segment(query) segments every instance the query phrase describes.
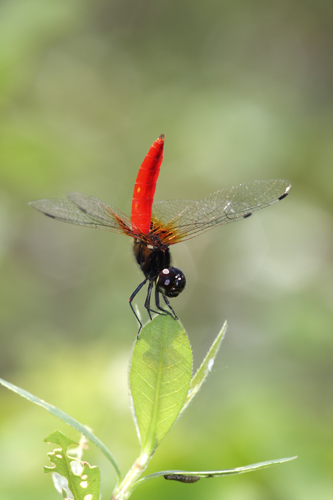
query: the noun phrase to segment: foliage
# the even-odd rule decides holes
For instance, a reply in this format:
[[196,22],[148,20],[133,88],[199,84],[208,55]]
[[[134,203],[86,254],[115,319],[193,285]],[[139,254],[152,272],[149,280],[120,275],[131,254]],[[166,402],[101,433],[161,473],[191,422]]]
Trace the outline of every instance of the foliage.
[[[45,442],[61,446],[48,454],[50,460],[54,465],[51,467],[44,467],[44,471],[47,473],[57,474],[63,477],[67,480],[67,485],[75,500],[99,500],[100,482],[100,473],[98,467],[94,466],[92,467],[87,463],[80,462],[68,455],[68,447],[77,444],[59,431],[55,431],[44,439]],[[67,498],[69,494],[66,488],[62,488],[63,498]]]
[[[119,479],[112,496],[112,500],[126,500],[137,486],[149,480],[162,476],[166,479],[187,483],[197,482],[200,478],[210,478],[245,473],[292,460],[297,457],[268,461],[228,470],[192,471],[172,470],[162,471],[140,478],[157,448],[171,428],[182,411],[186,408],[205,380],[213,365],[226,329],[226,322],[217,336],[201,365],[192,379],[192,352],[188,337],[182,326],[169,315],[159,315],[144,327],[135,345],[132,357],[130,373],[130,383],[135,422],[141,447],[141,453],[121,482],[118,466],[112,454],[90,430],[65,413],[24,390],[0,379],[0,383],[25,398],[42,407],[80,432],[98,446],[114,467]],[[45,472],[51,472],[65,478],[65,484],[54,478],[57,489],[61,491],[64,498],[74,498],[74,500],[99,500],[100,475],[98,468],[80,460],[68,454],[68,447],[77,444],[59,431],[55,431],[44,440],[60,446],[48,455],[54,466],[45,468]]]

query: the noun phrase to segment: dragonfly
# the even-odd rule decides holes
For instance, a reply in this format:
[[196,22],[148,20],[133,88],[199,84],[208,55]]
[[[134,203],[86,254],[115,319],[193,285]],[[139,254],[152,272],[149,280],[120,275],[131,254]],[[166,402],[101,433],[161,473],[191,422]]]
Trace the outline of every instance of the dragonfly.
[[[30,202],[31,206],[49,217],[67,223],[115,232],[129,236],[134,240],[134,256],[144,276],[144,280],[138,285],[129,298],[129,304],[139,324],[138,337],[143,325],[133,306],[133,300],[147,282],[148,287],[144,306],[148,313],[150,320],[153,314],[170,314],[174,319],[178,319],[168,299],[176,297],[185,289],[186,281],[184,273],[178,268],[171,266],[170,246],[199,235],[217,226],[239,221],[248,218],[256,211],[262,209],[282,200],[289,194],[291,187],[290,181],[281,179],[255,181],[238,185],[217,191],[199,200],[183,200],[153,201],[163,156],[165,137],[163,133],[154,141],[141,165],[136,179],[132,201],[131,218],[116,208],[96,198],[75,192],[67,193],[67,199],[43,199]],[[155,310],[151,306],[151,297],[155,286]],[[165,304],[161,305],[161,296]]]

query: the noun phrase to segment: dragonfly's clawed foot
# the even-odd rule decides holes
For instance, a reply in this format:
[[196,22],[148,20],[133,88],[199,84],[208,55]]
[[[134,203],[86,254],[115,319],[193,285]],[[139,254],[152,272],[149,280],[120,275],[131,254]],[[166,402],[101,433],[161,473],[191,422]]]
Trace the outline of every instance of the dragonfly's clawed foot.
[[[178,320],[178,319],[174,311],[171,306],[169,301],[165,295],[160,292],[157,291],[157,289],[155,289],[155,298],[156,306],[161,312],[158,314],[162,314],[169,315],[175,319]],[[160,293],[161,293],[165,302],[168,307],[169,310],[167,310],[161,307],[159,297]]]
[[150,309],[147,309],[150,319],[152,319],[151,314],[152,313],[160,315],[164,315],[168,314],[168,311],[166,311],[163,309],[162,308],[157,311],[153,309],[149,308]]
[[169,314],[174,318],[172,319],[178,320],[178,318],[171,305],[168,299],[165,295],[162,295],[164,300],[166,304],[170,310],[171,312],[168,311],[168,315]]

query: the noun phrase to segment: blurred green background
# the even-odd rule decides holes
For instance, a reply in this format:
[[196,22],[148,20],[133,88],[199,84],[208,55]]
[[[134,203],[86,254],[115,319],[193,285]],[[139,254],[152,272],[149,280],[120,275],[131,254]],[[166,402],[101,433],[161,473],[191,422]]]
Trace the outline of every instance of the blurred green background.
[[[199,198],[221,188],[257,179],[286,178],[294,184],[289,198],[242,223],[219,228],[173,248],[174,263],[186,273],[188,286],[182,296],[172,302],[191,339],[196,368],[225,319],[230,323],[227,335],[208,382],[155,454],[148,472],[164,469],[209,469],[228,468],[299,454],[297,461],[257,473],[199,482],[191,485],[155,480],[137,489],[132,498],[254,500],[328,500],[333,498],[333,365],[333,247],[332,224],[333,146],[333,3],[322,0],[242,1],[56,0],[3,0],[0,5],[0,84],[1,88],[0,155],[0,376],[54,404],[93,429],[115,455],[124,474],[136,457],[139,449],[128,403],[128,366],[137,329],[127,298],[143,277],[134,261],[129,237],[62,224],[42,216],[26,205],[32,199],[65,196],[67,191],[78,191],[100,198],[129,214],[135,177],[148,148],[162,132],[166,135],[165,153],[155,199]],[[76,440],[79,435],[42,410],[0,388],[0,500],[60,499],[42,468],[51,449],[42,439],[57,427]],[[85,459],[101,467],[103,498],[109,498],[116,477],[104,457],[91,445]],[[142,311],[144,292],[137,301]]]

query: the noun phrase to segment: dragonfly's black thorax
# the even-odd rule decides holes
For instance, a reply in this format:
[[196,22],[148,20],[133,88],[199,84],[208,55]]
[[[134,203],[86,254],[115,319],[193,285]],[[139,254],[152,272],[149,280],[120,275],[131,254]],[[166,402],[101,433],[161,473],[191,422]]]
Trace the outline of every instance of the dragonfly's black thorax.
[[136,239],[134,243],[134,253],[136,260],[145,276],[149,280],[155,280],[160,272],[161,271],[166,268],[169,268],[171,259],[168,245],[167,247],[160,244],[155,245],[149,244],[145,242],[140,239]]

